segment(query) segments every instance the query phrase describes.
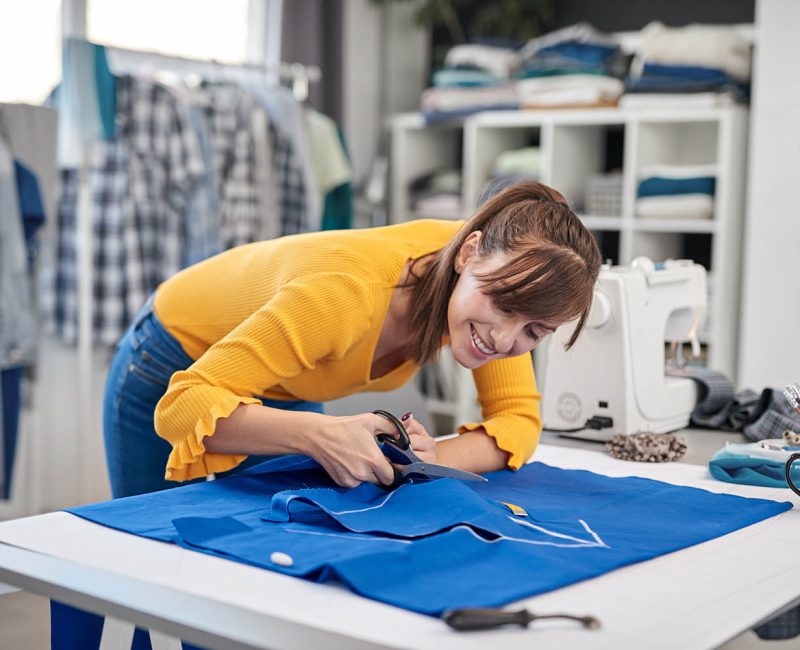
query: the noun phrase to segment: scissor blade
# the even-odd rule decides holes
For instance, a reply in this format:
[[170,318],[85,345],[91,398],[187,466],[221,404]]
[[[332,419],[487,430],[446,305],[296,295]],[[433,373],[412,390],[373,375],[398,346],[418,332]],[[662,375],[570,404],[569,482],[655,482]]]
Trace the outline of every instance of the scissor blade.
[[411,463],[411,464],[400,466],[399,468],[405,476],[413,474],[421,475],[430,478],[453,478],[466,481],[485,481],[489,480],[480,475],[450,467],[441,465],[425,463]]

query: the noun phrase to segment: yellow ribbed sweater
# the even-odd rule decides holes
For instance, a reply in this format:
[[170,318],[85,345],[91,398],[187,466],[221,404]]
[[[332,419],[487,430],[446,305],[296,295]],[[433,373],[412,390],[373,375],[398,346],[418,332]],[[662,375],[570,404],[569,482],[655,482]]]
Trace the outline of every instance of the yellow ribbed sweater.
[[[217,419],[229,416],[239,404],[260,403],[261,396],[271,399],[326,401],[363,391],[389,391],[406,383],[419,368],[409,361],[379,378],[369,379],[373,355],[392,294],[407,262],[441,249],[464,222],[421,220],[380,228],[303,234],[240,246],[181,271],[158,287],[153,308],[158,318],[195,362],[187,370],[176,372],[155,411],[156,432],[174,446],[166,467],[166,479],[185,480],[227,470],[242,462],[247,456],[206,453],[203,438],[213,435]],[[509,467],[517,469],[533,454],[541,429],[538,394],[529,355],[491,362],[473,371],[484,422],[463,424],[460,433],[483,426],[501,448],[510,453]]]

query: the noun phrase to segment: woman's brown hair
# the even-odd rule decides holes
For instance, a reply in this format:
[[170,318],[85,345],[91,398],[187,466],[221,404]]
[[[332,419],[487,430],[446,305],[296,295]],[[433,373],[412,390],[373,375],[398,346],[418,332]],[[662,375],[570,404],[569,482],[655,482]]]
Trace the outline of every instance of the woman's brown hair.
[[602,257],[595,239],[557,191],[541,183],[529,181],[511,185],[484,202],[447,245],[438,252],[420,276],[412,266],[412,279],[409,284],[412,295],[409,319],[409,340],[414,342],[412,352],[414,360],[421,365],[436,359],[446,330],[449,300],[459,276],[455,269],[457,255],[469,234],[479,230],[482,234],[478,247],[478,254],[511,253],[510,261],[495,271],[480,277],[484,292],[492,298],[499,309],[519,314],[540,322],[561,324],[577,318],[577,324],[567,346],[572,347],[584,326],[591,306],[594,286],[602,263]]

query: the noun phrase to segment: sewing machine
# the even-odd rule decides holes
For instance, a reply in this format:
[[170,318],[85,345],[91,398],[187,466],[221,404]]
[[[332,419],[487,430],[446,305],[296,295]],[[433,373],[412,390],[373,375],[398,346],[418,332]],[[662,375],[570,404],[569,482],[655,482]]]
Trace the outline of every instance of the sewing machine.
[[[593,304],[586,326],[572,349],[565,352],[564,347],[575,326],[564,326],[553,334],[547,351],[543,388],[543,422],[545,428],[583,439],[607,440],[617,433],[629,434],[642,431],[667,432],[685,427],[696,404],[697,390],[693,379],[665,376],[665,342],[671,342],[676,363],[682,364],[683,342],[690,342],[693,356],[699,355],[698,333],[707,305],[706,270],[689,260],[670,260],[657,264],[646,258],[638,258],[629,266],[603,266],[596,286]],[[585,428],[589,422],[596,424],[605,418],[612,418],[611,426],[600,429]]]

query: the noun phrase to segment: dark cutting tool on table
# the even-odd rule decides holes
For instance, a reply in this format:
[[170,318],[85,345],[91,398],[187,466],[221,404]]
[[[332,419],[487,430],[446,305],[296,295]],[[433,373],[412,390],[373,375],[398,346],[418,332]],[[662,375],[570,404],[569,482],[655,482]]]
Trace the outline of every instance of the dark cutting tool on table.
[[383,450],[388,460],[393,464],[394,472],[394,480],[390,485],[382,486],[388,489],[395,489],[409,477],[418,477],[426,479],[445,478],[474,481],[486,481],[487,479],[480,475],[446,466],[424,462],[412,451],[410,438],[402,422],[391,413],[380,409],[372,412],[387,419],[394,427],[397,433],[379,433],[376,437],[377,442],[384,445]]
[[506,610],[490,608],[478,608],[476,609],[459,609],[447,611],[442,615],[443,620],[452,628],[461,631],[475,631],[492,629],[506,625],[518,625],[526,628],[533,621],[545,619],[560,619],[571,620],[579,623],[586,629],[599,629],[600,621],[592,616],[579,616],[568,614],[535,614],[525,609],[517,610]]

